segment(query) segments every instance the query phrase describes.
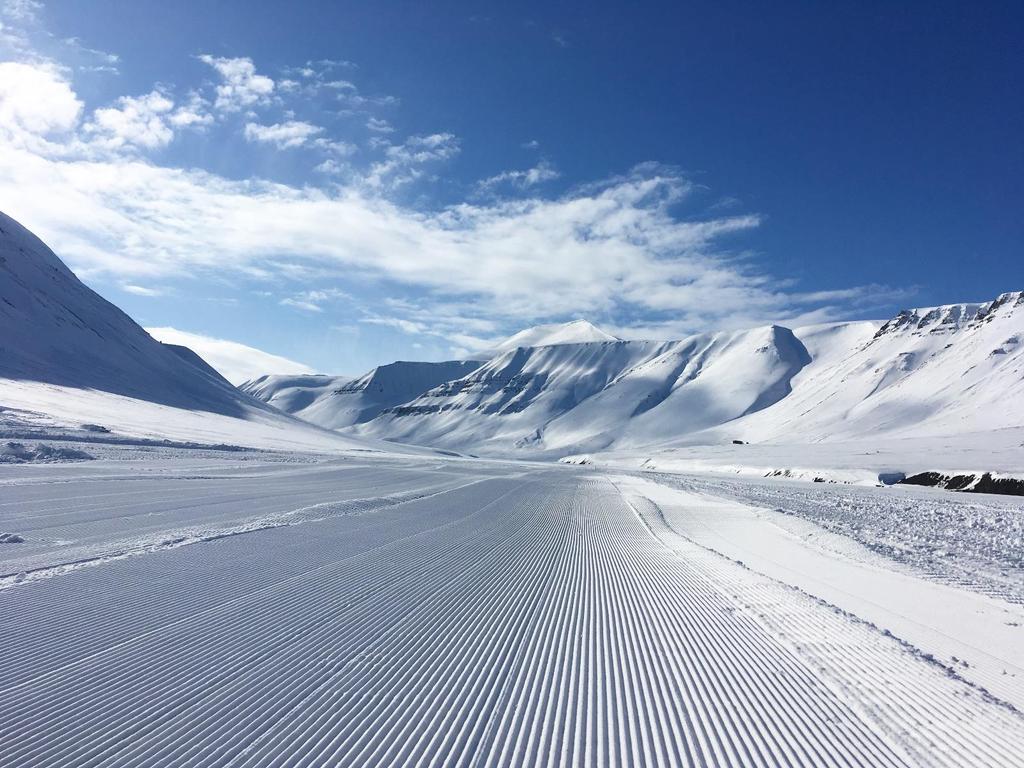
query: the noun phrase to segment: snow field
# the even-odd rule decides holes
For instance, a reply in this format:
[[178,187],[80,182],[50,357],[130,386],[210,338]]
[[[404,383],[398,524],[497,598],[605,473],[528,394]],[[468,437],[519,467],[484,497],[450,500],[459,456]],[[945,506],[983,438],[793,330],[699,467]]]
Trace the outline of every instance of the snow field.
[[817,678],[876,726],[911,765],[1014,765],[1019,753],[1024,724],[1018,711],[990,697],[983,689],[965,683],[950,667],[938,664],[925,654],[847,613],[773,579],[759,575],[678,534],[669,527],[661,509],[646,497],[631,499],[656,536],[707,580],[735,600],[738,608],[789,647],[816,672]]
[[[463,462],[439,491],[350,515],[324,517],[121,559],[0,591],[0,629],[8,640],[0,667],[0,763],[20,766],[321,765],[701,765],[801,766],[964,765],[966,756],[982,757],[987,765],[1013,765],[1024,740],[1024,720],[883,634],[660,529],[655,506],[639,496],[627,501],[607,479],[587,470],[504,468]],[[295,473],[294,488],[336,484],[351,497],[373,482],[382,496],[396,496],[390,486],[428,485],[426,471],[394,462],[375,473],[363,467],[345,488],[346,473],[335,466]],[[215,482],[168,482],[178,510],[167,518],[217,519],[255,479],[235,476]],[[34,483],[34,505],[60,517],[67,509]],[[103,518],[104,480],[96,479],[90,515]]]

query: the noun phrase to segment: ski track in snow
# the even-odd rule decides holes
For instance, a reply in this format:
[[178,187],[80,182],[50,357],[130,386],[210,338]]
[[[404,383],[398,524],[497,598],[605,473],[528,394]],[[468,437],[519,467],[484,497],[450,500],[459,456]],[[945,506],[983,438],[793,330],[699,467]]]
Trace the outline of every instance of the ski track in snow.
[[375,495],[391,502],[361,506],[359,515],[309,514],[296,525],[266,527],[185,547],[158,549],[0,591],[0,766],[622,765],[787,766],[1020,765],[1024,719],[890,637],[671,533],[647,498],[623,495],[607,478],[589,471],[454,463],[427,468],[395,463],[385,466],[315,467],[241,478],[139,480],[138,488],[101,480],[5,487],[0,526],[26,536],[22,555],[0,550],[0,558],[56,564],[76,547],[100,548],[147,524],[153,531],[216,526]]

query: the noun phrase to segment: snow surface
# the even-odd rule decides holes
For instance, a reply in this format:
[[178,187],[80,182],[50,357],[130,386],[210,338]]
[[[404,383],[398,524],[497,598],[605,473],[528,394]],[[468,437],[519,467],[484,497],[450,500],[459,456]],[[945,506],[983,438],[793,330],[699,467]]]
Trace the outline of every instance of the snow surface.
[[752,568],[832,603],[890,632],[955,669],[959,675],[1020,708],[1024,707],[1024,563],[1020,556],[1021,533],[1024,528],[1024,502],[1004,497],[971,497],[911,488],[876,489],[803,486],[767,481],[729,481],[718,478],[653,476],[663,488],[648,480],[624,479],[655,500],[674,532]]
[[[98,436],[103,443],[124,440],[173,441],[270,449],[331,452],[357,450],[394,451],[393,445],[338,434],[291,417],[260,404],[256,408],[241,401],[239,415],[218,413],[196,408],[183,408],[93,389],[85,389],[28,381],[0,379],[0,439],[29,439],[71,434],[78,438],[82,437],[83,425],[95,425],[109,431]],[[404,447],[405,453],[430,453],[429,449]]]
[[[1024,743],[1024,718],[1005,703],[1021,693],[1021,670],[1009,665],[999,692],[986,692],[967,674],[982,655],[960,651],[970,667],[883,630],[812,590],[735,562],[687,535],[688,494],[580,468],[460,460],[340,459],[313,462],[147,459],[62,466],[0,467],[0,528],[24,540],[4,545],[0,588],[0,681],[0,763],[7,765],[517,765],[1016,766]],[[874,594],[855,578],[889,561],[847,565],[842,546],[812,550],[826,566],[837,562],[851,605]],[[882,604],[895,615],[936,582],[891,570],[902,599]],[[788,552],[775,535],[761,552],[769,559]],[[965,643],[964,629],[943,651]],[[974,605],[968,595],[949,609]]]

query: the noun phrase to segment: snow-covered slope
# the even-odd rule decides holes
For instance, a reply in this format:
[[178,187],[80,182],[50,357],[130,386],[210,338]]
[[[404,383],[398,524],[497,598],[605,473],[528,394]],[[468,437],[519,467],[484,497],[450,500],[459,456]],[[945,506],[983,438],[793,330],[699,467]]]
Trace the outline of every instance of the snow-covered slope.
[[578,407],[548,424],[544,431],[546,447],[564,449],[593,445],[626,447],[657,444],[767,408],[790,394],[792,379],[811,361],[807,350],[791,330],[777,325],[748,330],[699,335],[674,343],[661,355],[629,370]]
[[0,360],[0,377],[99,390],[180,407],[196,408],[235,416],[242,412],[241,400],[228,382],[193,353],[156,342],[129,317],[83,284],[40,240],[8,216],[0,213]]
[[409,401],[440,384],[460,377],[476,369],[481,363],[474,361],[417,362],[400,361],[378,367],[354,380],[343,377],[317,376],[264,376],[242,385],[242,390],[291,414],[328,429],[337,429],[369,421],[386,409]]
[[[442,384],[410,402],[389,409],[356,430],[358,434],[484,452],[568,453],[603,450],[659,450],[675,446],[731,443],[735,440],[792,444],[944,436],[1001,436],[1000,446],[1024,436],[1024,293],[1014,292],[987,303],[962,304],[903,311],[889,321],[836,323],[791,329],[778,326],[700,335],[675,342],[593,342],[530,347],[514,344],[463,379]],[[531,330],[512,339],[552,338]]]
[[400,361],[378,367],[354,380],[344,377],[297,375],[266,375],[240,385],[243,391],[286,412],[325,428],[338,429],[370,421],[386,409],[409,403],[433,388],[471,373],[487,361],[519,348],[532,348],[598,342],[614,342],[619,340],[584,320],[577,320],[568,323],[539,325],[519,332],[492,348],[472,355],[466,360],[439,362],[418,362]]
[[535,449],[541,446],[544,427],[602,389],[626,371],[655,357],[669,347],[665,342],[606,341],[587,343],[514,348],[500,354],[466,376],[437,386],[408,403],[390,408],[372,421],[357,428],[358,434],[410,442],[499,452],[521,448]]
[[316,374],[285,374],[283,375],[264,375],[239,385],[240,390],[287,413],[294,414],[306,408],[319,398],[351,382],[351,377]]
[[288,416],[238,391],[190,349],[158,342],[120,310],[84,285],[43,242],[14,220],[0,212],[0,406],[2,427],[11,432],[23,423],[68,429],[89,422],[123,435],[273,447],[338,449],[364,446],[362,442],[331,433]]
[[810,360],[806,349],[790,330],[775,325],[751,330],[699,335],[675,342],[609,341],[534,347],[519,347],[498,355],[469,376],[437,387],[411,402],[388,410],[358,430],[360,434],[470,450],[500,452],[513,449],[569,452],[662,442],[766,408],[790,393],[790,382]]
[[[908,310],[899,313],[875,331],[867,324],[797,330],[797,335],[813,348],[812,363],[794,381],[794,392],[773,407],[729,425],[729,432],[753,441],[817,442],[887,437],[905,438],[1020,430],[1024,439],[1024,292],[1012,292],[982,304],[963,304]],[[713,439],[716,433],[697,437]]]
[[617,337],[607,333],[585,320],[580,319],[563,324],[544,324],[522,330],[486,352],[484,357],[489,358],[499,353],[522,347],[536,347],[599,342],[620,341]]

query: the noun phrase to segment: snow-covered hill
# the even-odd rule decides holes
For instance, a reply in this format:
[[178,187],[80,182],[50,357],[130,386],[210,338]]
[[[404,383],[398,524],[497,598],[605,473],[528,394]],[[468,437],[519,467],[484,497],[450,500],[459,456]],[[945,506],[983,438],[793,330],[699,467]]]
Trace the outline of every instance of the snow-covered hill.
[[736,441],[783,444],[854,442],[888,437],[917,440],[931,436],[998,435],[1002,447],[1024,440],[1024,293],[1008,293],[991,302],[905,310],[887,322],[863,321],[790,328],[775,325],[740,331],[701,334],[674,342],[620,341],[584,321],[526,329],[498,346],[485,362],[428,364],[397,363],[379,368],[352,382],[316,377],[266,377],[246,385],[246,391],[320,425],[363,436],[484,453],[552,456],[595,451],[658,451],[693,445],[723,445]]
[[353,380],[347,377],[315,375],[265,375],[241,385],[243,391],[286,412],[326,428],[338,429],[370,421],[387,409],[409,403],[435,387],[470,374],[486,362],[521,348],[536,348],[620,341],[585,320],[577,320],[568,323],[539,325],[519,332],[492,348],[472,355],[466,360],[439,362],[420,362],[400,361],[380,366]]
[[0,374],[4,378],[94,389],[178,407],[196,408],[229,415],[240,415],[243,403],[231,385],[193,353],[157,342],[128,316],[80,282],[74,274],[39,239],[11,218],[0,213]]
[[282,375],[264,375],[239,385],[242,391],[287,413],[295,414],[306,408],[323,395],[327,395],[350,382],[352,377],[317,374],[286,374]]
[[[773,407],[729,425],[729,433],[753,441],[834,441],[884,437],[909,438],[1020,431],[1024,440],[1024,292],[1012,292],[982,304],[959,304],[902,311],[875,331],[867,324],[799,329],[797,333],[814,352],[811,363],[793,382],[793,393]],[[698,437],[713,439],[721,430]]]
[[407,403],[388,409],[375,419],[356,428],[355,433],[408,442],[499,452],[542,447],[544,429],[549,422],[563,415],[597,393],[625,372],[655,357],[668,347],[664,342],[603,341],[587,343],[514,348],[501,353],[468,375],[440,384]]
[[83,284],[43,242],[13,219],[0,212],[0,427],[10,435],[27,425],[72,430],[86,424],[125,436],[269,447],[340,449],[365,446],[365,442],[330,432],[291,417],[238,391],[190,349],[157,342],[127,315]]
[[472,374],[434,388],[412,402],[389,409],[357,430],[359,434],[477,451],[498,452],[513,450],[573,452],[663,442],[761,410],[788,396],[791,380],[811,361],[805,347],[788,328],[772,326],[743,331],[705,334],[674,342],[608,341],[535,347],[519,347],[498,355]]
[[807,349],[791,330],[777,325],[748,330],[698,335],[675,343],[655,358],[624,373],[605,388],[547,426],[544,431],[545,443],[549,448],[566,449],[615,446],[622,447],[657,444],[766,409],[789,395],[792,381],[811,360]]
[[419,362],[400,361],[378,367],[354,380],[344,377],[320,376],[264,376],[241,385],[243,391],[286,412],[328,429],[337,429],[369,421],[386,409],[409,401],[437,385],[460,377],[476,369],[481,363],[474,361]]

